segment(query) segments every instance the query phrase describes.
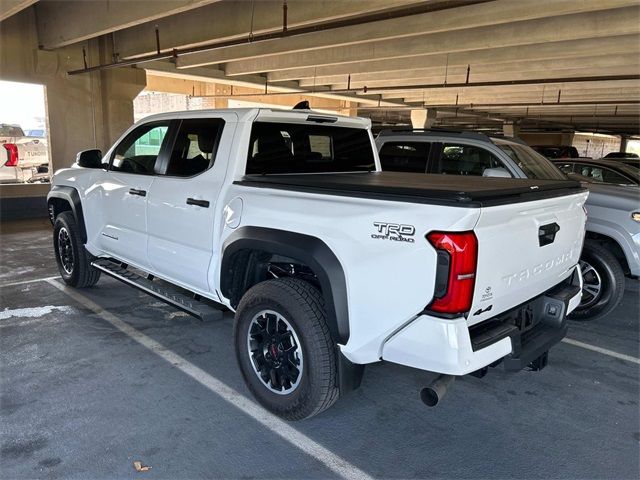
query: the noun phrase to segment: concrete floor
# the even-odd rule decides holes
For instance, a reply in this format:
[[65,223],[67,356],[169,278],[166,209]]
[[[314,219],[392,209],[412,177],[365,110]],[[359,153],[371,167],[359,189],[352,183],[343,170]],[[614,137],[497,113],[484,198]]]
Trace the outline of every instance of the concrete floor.
[[[418,391],[428,378],[424,372],[382,363],[368,367],[361,388],[340,400],[334,407],[311,420],[285,425],[273,419],[249,401],[231,347],[232,316],[215,323],[203,323],[104,276],[95,288],[81,291],[75,298],[55,287],[57,280],[31,281],[57,275],[47,221],[2,224],[0,239],[0,466],[1,478],[317,478],[369,476],[383,478],[639,478],[639,367],[637,362],[639,331],[639,282],[629,280],[623,303],[609,318],[590,323],[572,323],[569,338],[632,357],[624,360],[563,342],[551,352],[549,367],[542,372],[509,374],[495,368],[485,379],[464,378],[456,382],[441,406],[429,410],[419,401]],[[136,473],[132,465],[135,460],[152,467],[147,473]],[[113,325],[122,320],[127,334]],[[305,445],[314,447],[314,454],[304,453]]]

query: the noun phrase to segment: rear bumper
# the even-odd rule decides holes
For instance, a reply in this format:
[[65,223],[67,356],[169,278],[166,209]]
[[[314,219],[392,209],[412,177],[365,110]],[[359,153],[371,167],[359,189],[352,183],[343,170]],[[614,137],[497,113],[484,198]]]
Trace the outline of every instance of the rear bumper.
[[422,314],[389,339],[383,346],[383,360],[434,372],[453,375],[466,375],[502,360],[507,370],[519,370],[527,366],[563,339],[567,332],[566,316],[580,303],[582,280],[580,269],[576,266],[571,276],[545,293],[507,312],[469,328],[465,318],[445,319]]

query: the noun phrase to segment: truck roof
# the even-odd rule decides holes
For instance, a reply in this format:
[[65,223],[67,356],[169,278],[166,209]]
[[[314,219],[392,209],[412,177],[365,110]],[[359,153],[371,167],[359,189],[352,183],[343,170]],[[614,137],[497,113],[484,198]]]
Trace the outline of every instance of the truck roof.
[[379,131],[378,137],[393,137],[397,136],[426,137],[437,137],[460,138],[490,143],[511,143],[525,144],[521,139],[514,137],[510,137],[493,134],[489,135],[482,133],[466,130],[444,129],[437,128],[425,129],[403,128],[392,128]]
[[335,113],[327,113],[314,110],[261,108],[253,107],[247,108],[208,109],[200,110],[190,110],[161,113],[147,116],[135,123],[137,124],[144,123],[151,121],[192,118],[206,118],[216,114],[233,113],[237,114],[239,122],[246,121],[253,121],[257,116],[266,117],[276,116],[283,120],[289,119],[294,120],[306,119],[310,115],[325,117],[334,117],[344,123],[348,123],[355,127],[357,123],[364,128],[371,126],[371,120],[364,118],[347,116]]

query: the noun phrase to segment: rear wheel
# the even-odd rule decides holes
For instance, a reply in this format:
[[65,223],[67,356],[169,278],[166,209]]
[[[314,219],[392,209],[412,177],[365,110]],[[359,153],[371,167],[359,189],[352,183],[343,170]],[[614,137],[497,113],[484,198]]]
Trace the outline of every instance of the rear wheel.
[[259,283],[246,292],[238,306],[234,331],[236,355],[244,380],[259,403],[271,412],[288,420],[299,420],[313,416],[331,406],[339,396],[337,384],[337,348],[328,328],[321,294],[314,286],[299,279],[283,278]]
[[54,224],[53,239],[56,260],[60,274],[64,281],[69,285],[78,288],[88,287],[96,284],[100,277],[100,271],[95,269],[91,265],[91,261],[93,257],[87,252],[81,240],[78,227],[75,218],[71,212],[66,211],[61,213],[57,216]]
[[623,296],[625,279],[623,269],[616,257],[603,246],[594,242],[586,241],[580,261],[580,266],[583,278],[582,301],[569,317],[576,320],[594,320],[608,315],[620,302]]

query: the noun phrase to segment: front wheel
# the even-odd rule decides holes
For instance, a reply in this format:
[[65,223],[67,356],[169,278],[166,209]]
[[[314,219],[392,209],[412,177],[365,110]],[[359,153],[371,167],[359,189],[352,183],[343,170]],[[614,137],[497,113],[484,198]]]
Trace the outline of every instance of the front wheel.
[[78,288],[88,287],[96,284],[100,277],[100,271],[91,266],[91,256],[86,250],[81,240],[78,227],[75,218],[71,212],[66,211],[59,214],[54,222],[53,241],[56,260],[60,274],[64,281],[69,285]]
[[582,299],[577,308],[568,317],[575,320],[593,320],[601,318],[609,314],[620,302],[623,296],[625,279],[622,267],[616,257],[603,246],[595,242],[587,241],[584,246],[580,262],[583,279]]
[[332,405],[339,396],[337,377],[337,348],[328,328],[322,295],[313,285],[298,279],[284,278],[260,282],[245,293],[237,309],[234,333],[236,356],[246,384],[259,403],[273,413],[288,420],[299,420],[314,416]]

